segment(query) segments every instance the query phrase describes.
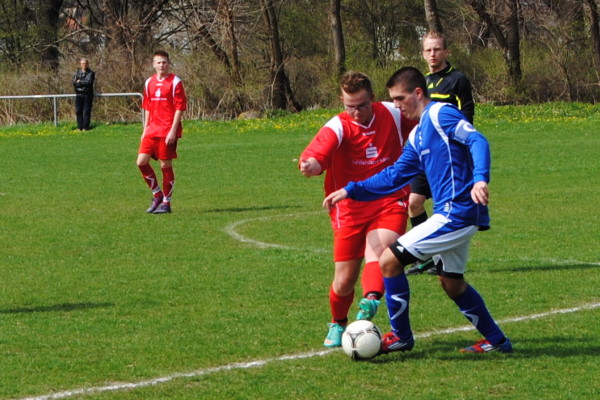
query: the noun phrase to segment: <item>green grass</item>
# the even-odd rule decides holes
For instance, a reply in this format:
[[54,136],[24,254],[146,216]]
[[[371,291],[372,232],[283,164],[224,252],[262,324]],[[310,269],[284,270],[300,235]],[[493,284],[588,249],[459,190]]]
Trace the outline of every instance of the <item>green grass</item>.
[[[140,125],[100,125],[88,133],[74,132],[72,124],[5,127],[0,130],[0,277],[0,399],[21,398],[127,382],[136,382],[198,370],[197,377],[182,377],[148,387],[72,396],[89,399],[370,399],[594,399],[599,397],[600,308],[501,324],[515,345],[515,353],[466,357],[455,351],[479,338],[475,332],[457,332],[421,338],[412,353],[382,356],[368,362],[353,363],[340,351],[300,359],[276,360],[280,356],[320,352],[329,316],[327,294],[332,275],[330,226],[326,214],[320,210],[322,178],[302,178],[294,160],[333,111],[322,110],[266,120],[221,122],[187,121],[175,167],[177,179],[171,216],[145,215],[150,197],[135,164]],[[494,229],[477,235],[473,241],[467,279],[481,292],[497,320],[599,303],[600,269],[598,256],[600,179],[598,159],[600,146],[598,106],[551,104],[542,107],[478,107],[478,127],[489,137],[493,154],[491,215]],[[467,323],[430,276],[411,277],[413,328],[418,335]],[[263,247],[237,240],[225,231],[231,227],[244,238],[280,247]],[[212,370],[218,367],[269,359],[263,366]],[[383,313],[374,321],[387,330],[388,324]]]

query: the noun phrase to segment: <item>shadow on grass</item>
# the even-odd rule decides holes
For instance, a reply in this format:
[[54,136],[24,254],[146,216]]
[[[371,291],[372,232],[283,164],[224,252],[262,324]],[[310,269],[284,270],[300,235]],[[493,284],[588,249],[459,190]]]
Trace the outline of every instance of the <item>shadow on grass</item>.
[[34,313],[37,312],[68,312],[80,310],[102,308],[114,307],[114,303],[65,303],[48,306],[26,307],[7,309],[0,309],[0,314]]
[[491,268],[485,271],[487,273],[494,273],[517,272],[552,271],[564,270],[587,269],[600,269],[600,265],[592,263],[585,263],[566,263],[558,265],[547,265],[526,267],[522,266],[517,266],[509,268]]
[[[415,347],[412,352],[402,353],[393,353],[375,358],[367,361],[376,364],[385,364],[393,362],[402,362],[419,359],[428,359],[448,361],[459,361],[477,362],[494,361],[513,358],[522,359],[584,357],[600,357],[600,347],[593,345],[588,346],[582,345],[582,338],[553,337],[542,340],[538,339],[512,339],[513,345],[513,352],[509,353],[494,352],[487,354],[460,353],[459,349],[473,344],[462,340],[447,340],[437,341],[421,348]],[[540,346],[540,343],[547,343],[547,346]]]
[[209,213],[233,212],[259,211],[270,210],[300,208],[298,205],[294,206],[284,205],[279,206],[266,206],[244,207],[240,207],[224,208],[207,210],[204,212]]

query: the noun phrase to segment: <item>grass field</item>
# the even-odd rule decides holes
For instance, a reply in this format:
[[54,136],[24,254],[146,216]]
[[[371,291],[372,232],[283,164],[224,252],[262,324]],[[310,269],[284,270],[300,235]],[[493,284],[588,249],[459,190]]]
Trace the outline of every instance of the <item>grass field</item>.
[[[598,242],[600,238],[600,111],[596,105],[552,104],[542,106],[478,108],[478,127],[490,140],[493,155],[491,212],[493,229],[477,235],[472,243],[468,279],[482,294],[492,312],[514,343],[515,353],[466,356],[456,351],[479,338],[476,332],[461,330],[468,324],[431,276],[410,276],[412,293],[411,316],[418,343],[412,353],[384,355],[367,362],[352,362],[339,350],[321,352],[329,315],[327,294],[332,275],[330,226],[326,214],[321,210],[322,178],[302,178],[294,160],[333,111],[313,111],[270,120],[222,122],[187,121],[175,167],[177,179],[171,215],[156,216],[143,213],[151,198],[135,164],[140,125],[100,125],[85,134],[73,131],[74,124],[6,127],[0,130],[0,399],[168,399],[600,399],[600,262]],[[389,326],[384,312],[374,321],[386,331]]]

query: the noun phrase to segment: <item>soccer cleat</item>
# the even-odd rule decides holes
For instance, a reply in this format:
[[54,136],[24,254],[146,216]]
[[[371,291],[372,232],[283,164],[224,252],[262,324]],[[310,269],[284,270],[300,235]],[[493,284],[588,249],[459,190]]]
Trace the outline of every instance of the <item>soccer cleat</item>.
[[324,347],[341,347],[342,337],[345,327],[337,323],[328,323],[329,331],[327,336],[324,341]]
[[381,347],[380,354],[386,354],[392,352],[399,351],[403,352],[412,350],[414,346],[414,337],[411,336],[409,339],[405,340],[402,339],[393,332],[387,332],[382,338],[382,342]]
[[356,317],[356,320],[371,320],[376,314],[381,300],[364,298],[358,303],[359,310]]
[[416,275],[421,274],[427,271],[435,271],[434,275],[437,275],[437,269],[436,269],[432,259],[427,260],[421,263],[416,263],[404,273],[407,275]]
[[433,267],[428,269],[425,273],[429,275],[435,275],[435,276],[439,275],[438,268],[434,265]]
[[154,213],[154,212],[161,204],[163,200],[163,197],[161,196],[159,197],[153,197],[150,207],[146,210],[146,213]]
[[170,204],[164,203],[163,203],[152,213],[155,214],[162,214],[171,213],[171,209]]
[[464,348],[459,351],[462,353],[484,353],[494,351],[498,351],[504,353],[508,353],[512,351],[512,344],[507,337],[503,342],[495,346],[488,341],[484,339],[477,341],[474,345]]

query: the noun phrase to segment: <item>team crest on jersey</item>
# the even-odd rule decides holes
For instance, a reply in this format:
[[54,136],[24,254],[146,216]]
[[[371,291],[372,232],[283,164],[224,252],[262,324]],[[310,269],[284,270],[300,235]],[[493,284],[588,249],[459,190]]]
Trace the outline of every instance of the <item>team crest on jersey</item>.
[[161,89],[159,88],[157,88],[155,92],[155,97],[160,98],[161,96]]

